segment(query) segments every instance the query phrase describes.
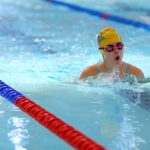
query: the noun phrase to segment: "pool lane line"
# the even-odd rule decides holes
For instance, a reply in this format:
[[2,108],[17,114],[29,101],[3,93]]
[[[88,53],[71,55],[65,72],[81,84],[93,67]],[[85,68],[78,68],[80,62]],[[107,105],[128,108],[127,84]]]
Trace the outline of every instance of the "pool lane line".
[[136,20],[129,19],[122,17],[106,13],[104,13],[104,12],[92,9],[77,5],[66,2],[55,0],[43,0],[53,4],[63,6],[75,11],[79,12],[83,12],[88,14],[92,16],[96,16],[103,19],[108,20],[109,20],[119,23],[124,24],[130,26],[132,26],[138,28],[142,28],[148,31],[150,31],[150,24],[145,23],[138,21],[134,21]]
[[2,81],[0,79],[0,95],[18,107],[23,111],[40,123],[42,125],[59,137],[66,142],[76,149],[81,150],[106,150],[102,145],[98,144],[88,137],[86,136],[82,133],[66,123],[54,115],[35,103],[31,100],[27,98],[20,93],[9,86]]

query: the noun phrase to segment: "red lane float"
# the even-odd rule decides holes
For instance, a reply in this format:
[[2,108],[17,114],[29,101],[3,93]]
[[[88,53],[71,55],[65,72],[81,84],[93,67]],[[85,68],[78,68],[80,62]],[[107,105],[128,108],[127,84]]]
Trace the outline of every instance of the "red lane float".
[[80,150],[106,150],[102,145],[98,144],[89,138],[85,136],[85,135],[78,131],[74,128],[67,124],[63,121],[55,116],[51,113],[46,110],[29,99],[23,96],[21,97],[17,97],[19,98],[15,99],[14,104],[20,108],[21,110],[25,112],[44,126],[49,130],[58,136],[69,144],[73,147]]

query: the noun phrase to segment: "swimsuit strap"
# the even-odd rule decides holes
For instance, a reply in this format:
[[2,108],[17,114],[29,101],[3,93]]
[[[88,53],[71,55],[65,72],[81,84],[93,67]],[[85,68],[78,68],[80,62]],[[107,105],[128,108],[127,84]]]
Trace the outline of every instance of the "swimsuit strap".
[[128,74],[130,74],[130,70],[128,64],[126,62],[126,74],[130,75]]
[[96,74],[100,73],[101,71],[99,67],[99,63],[97,63],[96,66]]

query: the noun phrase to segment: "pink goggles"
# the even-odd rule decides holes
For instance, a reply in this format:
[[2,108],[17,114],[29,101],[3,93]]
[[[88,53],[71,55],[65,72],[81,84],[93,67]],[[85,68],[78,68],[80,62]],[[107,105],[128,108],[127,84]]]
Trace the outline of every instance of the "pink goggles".
[[124,46],[122,42],[119,42],[115,44],[110,44],[105,47],[100,47],[99,50],[104,50],[108,52],[113,52],[115,49],[122,50]]

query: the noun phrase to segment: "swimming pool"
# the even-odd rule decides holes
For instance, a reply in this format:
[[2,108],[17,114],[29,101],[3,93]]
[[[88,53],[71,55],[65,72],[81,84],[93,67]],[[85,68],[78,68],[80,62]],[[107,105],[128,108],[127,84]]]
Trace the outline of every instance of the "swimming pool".
[[[0,60],[0,75],[1,79],[46,109],[87,135],[97,142],[112,150],[147,150],[150,146],[148,130],[150,122],[150,112],[143,107],[131,102],[129,97],[120,95],[120,91],[125,89],[134,93],[142,91],[143,87],[150,90],[149,83],[143,85],[131,86],[127,83],[118,83],[114,86],[113,82],[104,79],[101,81],[91,81],[86,82],[78,81],[79,73],[87,66],[103,59],[98,54],[97,49],[96,36],[99,30],[106,26],[111,26],[118,29],[126,46],[124,60],[135,65],[143,70],[147,79],[150,75],[148,69],[150,65],[149,59],[150,53],[149,41],[150,37],[149,32],[143,29],[125,25],[91,16],[85,13],[77,12],[64,7],[53,5],[41,0],[27,0],[23,2],[19,0],[14,1],[10,0],[1,0],[0,5],[0,47],[1,51]],[[1,137],[0,144],[1,149],[5,149],[9,150],[13,149],[17,150],[34,149],[43,150],[48,149],[61,149],[68,150],[72,148],[59,139],[17,108],[0,97],[0,121],[2,130],[0,132]],[[92,2],[92,9],[96,9],[118,15],[132,19],[149,23],[149,2],[145,0],[146,6],[142,1],[138,3],[134,1],[119,2],[115,0],[111,1],[99,2],[95,0],[86,0],[79,1],[75,0],[71,2],[91,9]]]

